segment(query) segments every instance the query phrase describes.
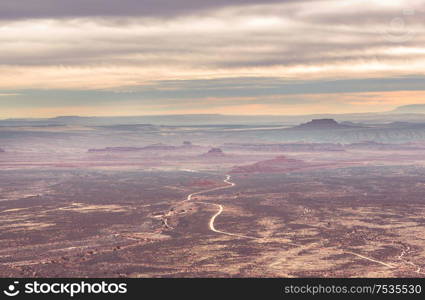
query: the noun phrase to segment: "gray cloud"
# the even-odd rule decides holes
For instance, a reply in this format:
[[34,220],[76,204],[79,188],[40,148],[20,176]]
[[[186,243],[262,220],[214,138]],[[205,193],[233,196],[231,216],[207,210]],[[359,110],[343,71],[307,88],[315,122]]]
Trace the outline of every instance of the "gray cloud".
[[[118,31],[108,32],[108,28],[95,26],[93,31],[82,29],[76,32],[69,33],[72,24],[59,24],[67,29],[51,35],[28,34],[25,39],[15,40],[13,34],[9,37],[1,36],[0,62],[2,65],[47,66],[63,65],[68,66],[81,66],[121,65],[146,67],[158,65],[179,66],[206,66],[232,69],[243,67],[315,65],[352,61],[384,61],[389,62],[406,58],[402,54],[385,52],[395,44],[385,39],[384,35],[378,31],[362,30],[358,28],[332,29],[312,25],[294,26],[287,28],[276,26],[260,29],[221,28],[215,31],[196,31],[190,32],[185,29],[174,29],[151,33],[143,27],[136,29],[129,27],[118,27]],[[423,35],[417,35],[401,44],[404,47],[422,47],[424,42]],[[408,60],[424,59],[424,53],[408,54]]]
[[[425,59],[423,48],[425,40],[425,26],[420,21],[422,0],[414,0],[395,5],[372,0],[368,6],[365,0],[347,0],[341,7],[340,0],[317,1],[239,0],[230,1],[218,0],[123,0],[73,0],[33,0],[29,1],[1,1],[0,6],[0,18],[17,21],[0,23],[0,74],[6,79],[0,85],[7,88],[43,86],[44,88],[69,87],[85,88],[116,87],[147,83],[173,78],[188,79],[252,76],[267,76],[271,73],[282,78],[358,78],[364,76],[399,76],[409,74],[423,74]],[[408,27],[402,27],[391,28],[391,19],[402,14]],[[416,8],[410,16],[402,9],[411,7]],[[39,18],[25,21],[19,18]],[[172,15],[178,18],[161,18]]]
[[102,17],[113,16],[117,17],[136,16],[147,16],[151,17],[160,16],[168,17],[170,16],[190,14],[209,9],[214,9],[229,6],[236,6],[257,4],[280,3],[295,2],[300,0],[88,0],[21,0],[17,1],[0,1],[0,19],[19,19],[42,18],[64,18],[87,17]]

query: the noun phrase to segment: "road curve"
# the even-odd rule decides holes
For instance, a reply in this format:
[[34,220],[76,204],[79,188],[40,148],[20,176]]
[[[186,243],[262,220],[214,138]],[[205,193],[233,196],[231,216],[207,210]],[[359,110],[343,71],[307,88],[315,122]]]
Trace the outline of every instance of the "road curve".
[[[233,233],[222,231],[215,228],[215,221],[218,216],[222,214],[224,210],[224,206],[219,204],[207,202],[200,202],[198,201],[193,203],[198,203],[206,205],[211,205],[217,207],[218,209],[217,213],[214,214],[210,219],[209,224],[209,228],[211,231],[225,235],[242,238],[253,239],[258,239],[260,238]],[[220,187],[193,193],[187,196],[186,200],[184,201],[191,201],[193,196],[219,190],[226,189],[233,187],[237,184],[231,181],[231,176],[226,174],[226,178],[222,181],[228,185]]]
[[219,215],[221,215],[224,210],[224,207],[221,205],[212,203],[204,202],[198,202],[198,203],[210,205],[214,205],[215,206],[219,209],[217,213],[212,216],[209,222],[209,227],[211,231],[225,235],[242,238],[251,239],[260,239],[256,237],[249,236],[233,233],[223,231],[219,230],[216,229],[214,224],[216,219]]
[[191,201],[193,196],[202,194],[218,190],[226,189],[235,186],[235,183],[234,183],[230,181],[231,177],[230,175],[226,175],[226,178],[222,181],[229,185],[225,186],[222,186],[206,190],[195,192],[188,195],[185,201],[185,202],[190,201]]

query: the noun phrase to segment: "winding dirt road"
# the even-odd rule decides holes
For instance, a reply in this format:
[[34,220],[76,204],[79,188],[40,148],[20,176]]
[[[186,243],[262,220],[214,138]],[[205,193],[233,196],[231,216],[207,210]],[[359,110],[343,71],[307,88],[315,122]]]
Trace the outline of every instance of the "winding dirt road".
[[[211,231],[225,235],[242,238],[253,239],[258,239],[260,238],[249,236],[243,235],[235,233],[226,232],[215,228],[215,222],[216,218],[222,214],[224,210],[224,206],[220,204],[213,203],[207,202],[200,202],[198,201],[194,203],[197,203],[207,205],[211,205],[217,207],[218,209],[217,213],[213,215],[210,219],[209,224],[209,228]],[[226,178],[222,181],[227,184],[227,186],[219,187],[190,194],[187,198],[186,201],[191,201],[191,200],[194,195],[198,195],[210,192],[219,190],[226,189],[233,187],[237,184],[231,181],[231,176],[226,174]]]
[[224,210],[224,208],[222,205],[218,204],[211,203],[205,202],[195,202],[198,203],[203,204],[216,206],[219,209],[217,213],[212,216],[209,222],[209,227],[211,231],[225,235],[242,238],[253,239],[260,239],[260,238],[249,236],[233,233],[223,231],[219,230],[216,229],[214,224],[216,219],[219,215],[221,215]]
[[214,191],[218,190],[227,189],[235,186],[235,183],[234,183],[230,181],[231,177],[230,175],[226,175],[226,178],[222,181],[228,185],[226,186],[222,186],[206,190],[196,192],[189,194],[184,202],[186,202],[191,201],[193,196],[203,194]]
[[[223,213],[224,209],[224,205],[209,202],[191,201],[194,196],[203,194],[219,190],[227,189],[235,186],[236,184],[231,181],[231,176],[227,174],[223,181],[227,185],[200,191],[189,194],[186,198],[182,203],[191,202],[200,204],[214,206],[219,210],[209,219],[209,229],[214,232],[217,233],[230,236],[249,239],[260,239],[260,238],[233,233],[227,232],[220,230],[216,229],[215,224],[216,218]],[[165,226],[170,229],[175,229],[168,224],[168,218],[172,216],[168,213],[164,216],[163,221]],[[189,171],[193,170],[186,170]]]
[[[224,206],[220,204],[208,202],[203,202],[197,201],[192,203],[197,203],[205,205],[215,206],[219,210],[209,219],[209,229],[214,232],[217,233],[230,236],[249,239],[260,240],[261,238],[234,233],[218,230],[215,226],[216,219],[222,214],[224,210]],[[234,187],[236,184],[231,181],[231,176],[227,174],[223,181],[227,186],[218,187],[206,190],[196,192],[189,194],[184,202],[188,202],[192,201],[193,196],[230,188]],[[372,258],[356,253],[348,251],[344,251],[345,253],[350,254],[369,261],[379,264],[388,268],[392,269],[396,268],[394,265]],[[425,274],[421,272],[421,268],[409,261],[404,261],[403,257],[409,249],[407,251],[403,250],[401,254],[398,259],[418,268],[416,272],[420,274]],[[281,260],[277,260],[269,266],[271,267],[275,267],[281,263]],[[166,219],[165,223],[169,226],[166,222]]]

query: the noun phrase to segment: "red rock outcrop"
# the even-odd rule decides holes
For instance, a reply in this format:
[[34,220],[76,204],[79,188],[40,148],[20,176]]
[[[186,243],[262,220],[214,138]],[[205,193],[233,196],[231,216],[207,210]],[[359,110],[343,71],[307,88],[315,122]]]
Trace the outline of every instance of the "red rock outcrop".
[[262,161],[250,165],[240,166],[236,166],[232,169],[231,173],[260,173],[275,172],[290,171],[295,170],[309,166],[306,162],[300,160],[287,158],[286,156],[279,156],[273,159]]

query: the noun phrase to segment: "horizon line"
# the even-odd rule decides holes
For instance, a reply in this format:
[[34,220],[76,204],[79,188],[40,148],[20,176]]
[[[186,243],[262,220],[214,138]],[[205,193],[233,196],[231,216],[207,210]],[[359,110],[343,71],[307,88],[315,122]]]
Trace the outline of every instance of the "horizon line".
[[[393,112],[394,110],[389,111],[373,112],[347,113],[327,113],[305,114],[288,115],[278,114],[225,114],[167,114],[145,115],[112,115],[98,116],[92,115],[88,116],[76,115],[58,115],[50,117],[27,117],[5,118],[0,118],[0,121],[33,120],[47,120],[61,118],[131,118],[154,117],[173,117],[196,116],[208,116],[247,117],[294,117],[317,116],[325,116],[358,115],[385,114]],[[409,115],[421,115],[425,114],[421,112],[401,112],[400,115],[406,114]]]

